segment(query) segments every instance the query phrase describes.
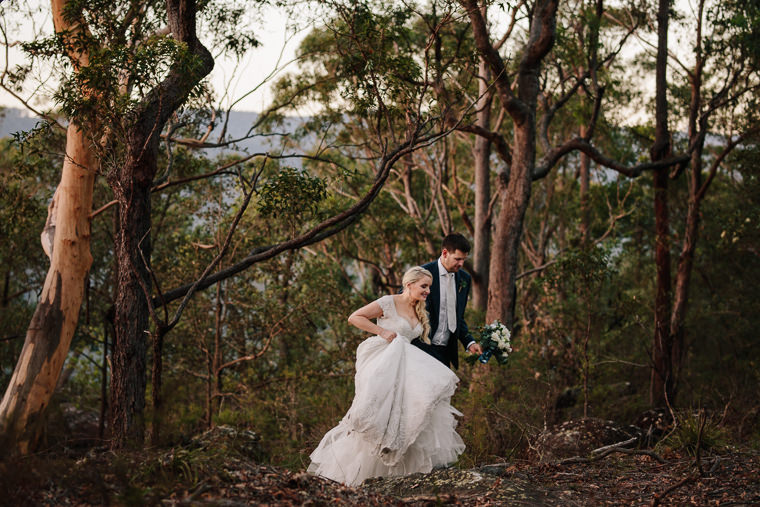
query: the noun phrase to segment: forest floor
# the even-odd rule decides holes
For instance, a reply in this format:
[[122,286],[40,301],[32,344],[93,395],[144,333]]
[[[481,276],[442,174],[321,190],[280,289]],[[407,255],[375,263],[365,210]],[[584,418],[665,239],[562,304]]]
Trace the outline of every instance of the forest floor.
[[676,454],[662,456],[663,464],[650,456],[613,453],[599,460],[572,464],[516,462],[491,465],[465,470],[450,468],[398,478],[372,479],[360,487],[351,488],[304,473],[258,464],[252,454],[256,452],[237,437],[233,443],[218,439],[200,444],[196,441],[170,449],[115,454],[103,449],[77,453],[72,451],[40,454],[12,462],[0,463],[0,505],[216,505],[220,506],[265,505],[289,506],[294,505],[408,505],[412,506],[453,505],[461,506],[522,505],[578,506],[589,505],[760,505],[760,452],[748,449],[726,449],[700,458],[701,474],[695,458]]

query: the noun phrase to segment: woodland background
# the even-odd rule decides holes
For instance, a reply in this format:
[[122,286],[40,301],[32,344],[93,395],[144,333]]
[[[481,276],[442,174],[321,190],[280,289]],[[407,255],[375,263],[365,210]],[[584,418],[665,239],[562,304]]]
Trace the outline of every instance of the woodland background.
[[[23,9],[52,9],[57,31],[24,42],[26,63],[3,69],[0,85],[41,118],[36,128],[4,138],[0,152],[0,385],[6,392],[0,412],[3,447],[8,456],[52,447],[171,447],[213,426],[228,424],[260,435],[258,461],[301,471],[322,435],[342,417],[352,398],[354,353],[364,336],[345,323],[352,310],[398,288],[404,269],[436,258],[443,234],[462,231],[475,245],[466,268],[475,279],[467,317],[471,329],[498,318],[512,327],[514,353],[508,366],[463,364],[453,405],[465,413],[458,428],[467,446],[460,468],[532,455],[534,438],[547,426],[586,415],[631,425],[648,409],[664,408],[682,423],[666,445],[688,450],[701,413],[710,446],[760,445],[759,368],[760,199],[758,113],[760,3],[753,1],[555,1],[307,2],[144,1],[55,0],[49,5],[2,2],[2,43],[14,46]],[[241,57],[254,48],[263,5],[302,15],[314,25],[299,47],[297,63],[273,77],[274,101],[265,112],[245,116],[217,106],[225,90],[213,90],[204,79],[216,57]],[[82,171],[69,216],[60,207],[52,230],[47,207],[68,173]],[[53,108],[41,108],[29,93],[45,64],[58,77]],[[41,232],[53,251],[52,262],[40,246]],[[84,254],[58,250],[85,244]],[[255,87],[267,76],[245,76]]]

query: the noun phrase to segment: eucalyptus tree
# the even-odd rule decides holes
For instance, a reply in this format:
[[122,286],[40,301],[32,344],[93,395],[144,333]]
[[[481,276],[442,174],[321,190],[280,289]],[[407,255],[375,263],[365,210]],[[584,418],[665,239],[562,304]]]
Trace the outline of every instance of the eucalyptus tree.
[[[50,206],[43,244],[51,263],[38,305],[28,329],[21,355],[0,406],[0,446],[7,454],[26,453],[35,445],[43,426],[45,410],[59,375],[78,321],[79,310],[84,292],[84,281],[92,260],[89,248],[90,225],[89,220],[95,176],[98,166],[93,145],[97,141],[97,124],[92,116],[84,115],[71,120],[67,128],[66,150],[60,182]],[[90,65],[91,48],[77,42],[90,37],[81,10],[70,8],[65,1],[53,0],[52,5],[54,25],[59,38],[61,53],[66,56],[77,73],[83,71]],[[82,96],[96,101],[95,91],[86,80],[80,83]]]
[[[364,159],[371,170],[370,178],[352,178],[351,163],[344,161],[332,141],[329,125],[341,119],[340,113],[322,123],[325,127],[321,134],[326,143],[314,152],[272,153],[257,153],[244,157],[241,161],[249,162],[249,173],[238,173],[243,192],[216,255],[194,281],[167,291],[150,294],[150,286],[142,279],[141,288],[156,329],[154,333],[154,366],[161,356],[161,340],[179,321],[193,294],[240,273],[258,263],[318,242],[343,230],[356,221],[378,195],[395,164],[406,156],[446,135],[448,131],[437,115],[425,110],[426,90],[406,85],[403,78],[420,72],[419,64],[409,59],[398,58],[389,66],[375,50],[380,45],[389,43],[385,29],[386,13],[359,2],[351,5],[328,4],[328,11],[336,15],[326,17],[326,33],[336,38],[345,60],[339,76],[328,79],[338,83],[336,101],[361,112],[367,120],[368,139]],[[262,217],[276,218],[275,226],[266,225],[272,233],[258,237],[261,243],[242,256],[222,262],[228,254],[237,227],[255,213]],[[341,168],[339,176],[330,181],[330,194],[324,181],[312,169],[318,164]],[[303,170],[278,166],[279,162],[295,158],[303,159]],[[346,187],[360,188],[355,199],[341,199]],[[276,118],[286,107],[275,103],[265,117]],[[306,220],[300,210],[304,207],[318,207],[313,219]],[[298,87],[295,93],[285,98],[285,105],[296,102]],[[177,300],[181,300],[170,316],[167,304]],[[399,121],[405,127],[399,132],[389,127]],[[160,387],[160,379],[154,375],[154,391]],[[403,106],[399,106],[398,96],[404,97]],[[247,209],[253,201],[255,210]]]
[[[213,66],[213,59],[196,35],[196,3],[192,0],[169,0],[165,2],[125,2],[120,9],[111,3],[52,1],[56,36],[26,44],[29,56],[45,56],[62,61],[64,73],[56,97],[69,122],[67,146],[61,182],[52,203],[46,232],[51,268],[41,302],[29,328],[27,342],[2,405],[3,441],[18,452],[26,452],[33,446],[76,324],[87,270],[91,262],[88,245],[93,185],[97,173],[105,173],[119,207],[114,246],[118,276],[118,285],[114,316],[116,336],[113,358],[110,424],[115,448],[132,438],[141,439],[141,416],[145,385],[145,326],[148,322],[145,289],[150,289],[150,193],[157,170],[157,151],[165,122],[183,104]],[[232,9],[228,21],[243,11]],[[227,8],[215,5],[215,16]],[[243,32],[242,40],[253,41]]]
[[[457,23],[450,9],[435,10],[446,2],[433,2],[429,9],[402,3],[362,2],[355,6],[332,1],[334,20],[312,31],[298,48],[302,64],[299,72],[287,76],[278,83],[278,102],[285,103],[292,111],[301,112],[316,103],[318,109],[305,126],[305,136],[293,142],[311,143],[315,154],[329,147],[340,166],[310,163],[310,167],[332,179],[345,179],[346,170],[352,171],[358,181],[372,177],[373,168],[363,161],[375,159],[381,149],[377,134],[378,130],[391,139],[405,135],[410,121],[418,117],[436,118],[440,129],[451,131],[461,128],[475,111],[471,91],[474,81],[473,58],[466,24]],[[380,286],[395,286],[404,263],[417,262],[437,251],[441,232],[447,232],[458,223],[452,202],[459,200],[465,213],[471,190],[459,181],[469,173],[468,164],[457,164],[459,145],[449,137],[404,157],[393,171],[381,198],[359,228],[341,237],[344,254],[370,268]],[[366,103],[367,85],[380,87],[386,95],[381,123],[377,121],[376,111]],[[350,17],[359,12],[373,13],[373,31],[347,33]],[[354,54],[344,43],[344,37],[367,38],[368,48]],[[361,194],[361,186],[343,185],[341,192],[356,200]],[[370,68],[382,77],[375,84],[365,77]]]
[[[669,150],[671,143],[680,144],[690,158],[671,172],[657,171],[655,179],[656,255],[657,283],[655,306],[655,332],[652,349],[653,361],[650,389],[651,403],[657,406],[675,402],[685,349],[686,313],[701,221],[706,219],[702,215],[701,206],[725,159],[732,151],[757,135],[760,125],[756,110],[757,91],[760,86],[760,63],[757,42],[759,32],[760,6],[755,2],[714,2],[699,0],[690,12],[676,17],[672,32],[680,35],[681,45],[689,51],[686,55],[677,50],[667,50],[667,29],[671,8],[669,2],[661,2],[658,14],[656,139],[652,149],[653,159]],[[687,178],[687,211],[680,232],[674,232],[676,228],[669,216],[668,181],[683,175]],[[667,130],[669,120],[687,131],[681,141]],[[671,255],[674,251],[676,237],[681,237],[674,278]],[[666,79],[666,67],[672,76]]]
[[[499,213],[494,225],[494,241],[492,249],[487,319],[500,318],[511,324],[514,317],[515,281],[517,274],[518,254],[523,221],[531,193],[531,182],[546,176],[563,156],[574,151],[583,152],[598,164],[627,176],[637,177],[644,171],[651,171],[674,166],[687,160],[689,155],[669,156],[649,162],[629,166],[604,154],[591,142],[598,119],[603,115],[603,88],[589,87],[593,94],[593,109],[583,128],[584,135],[551,140],[549,134],[553,121],[569,99],[592,80],[600,68],[616,58],[630,33],[638,29],[641,17],[636,15],[636,9],[620,9],[633,20],[617,41],[607,46],[603,53],[595,47],[589,51],[591,63],[580,76],[557,76],[565,85],[546,109],[538,108],[538,97],[546,92],[543,87],[547,81],[540,78],[546,59],[554,44],[558,32],[557,17],[559,1],[541,1],[528,5],[519,4],[516,9],[525,9],[524,17],[529,21],[523,39],[510,46],[516,57],[512,68],[513,59],[503,57],[492,42],[500,39],[492,33],[493,28],[484,21],[478,1],[460,1],[470,19],[478,50],[488,63],[494,75],[494,84],[501,107],[511,119],[513,134],[511,168],[499,180]],[[591,24],[600,24],[600,18],[609,16],[611,11],[600,2],[593,11]],[[599,36],[592,33],[591,41]],[[537,142],[542,149],[537,151]]]

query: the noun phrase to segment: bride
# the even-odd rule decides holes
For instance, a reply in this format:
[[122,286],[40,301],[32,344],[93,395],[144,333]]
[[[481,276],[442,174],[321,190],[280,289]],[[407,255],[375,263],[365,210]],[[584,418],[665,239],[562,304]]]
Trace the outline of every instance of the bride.
[[[350,485],[358,485],[368,477],[405,475],[417,472],[430,472],[434,467],[451,463],[464,451],[465,445],[455,430],[457,423],[454,415],[462,415],[449,404],[458,382],[456,375],[439,361],[411,344],[411,340],[419,336],[428,344],[430,330],[425,305],[432,281],[432,273],[420,267],[413,267],[406,272],[402,280],[403,292],[398,295],[387,295],[357,310],[349,317],[348,322],[360,329],[375,334],[359,345],[357,351],[354,401],[347,413],[337,426],[327,432],[312,455],[308,472]],[[377,319],[376,325],[370,319]]]

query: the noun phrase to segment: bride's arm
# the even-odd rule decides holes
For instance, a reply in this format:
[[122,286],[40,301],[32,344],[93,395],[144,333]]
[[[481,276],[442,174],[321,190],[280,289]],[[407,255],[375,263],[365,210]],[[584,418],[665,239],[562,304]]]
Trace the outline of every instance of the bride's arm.
[[396,333],[381,327],[372,322],[371,319],[376,319],[384,314],[380,305],[375,301],[353,312],[348,318],[348,322],[359,329],[375,335],[379,335],[389,342],[396,338]]

